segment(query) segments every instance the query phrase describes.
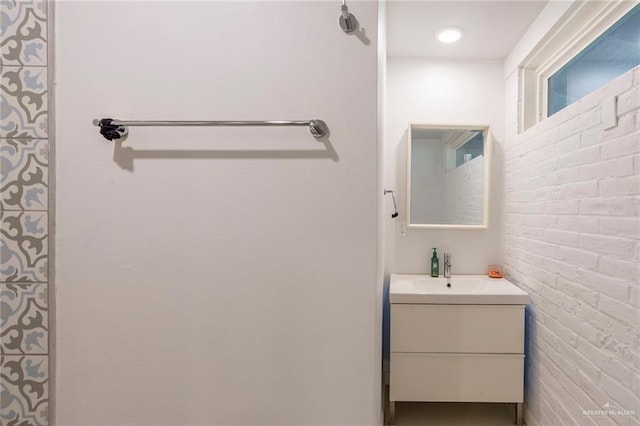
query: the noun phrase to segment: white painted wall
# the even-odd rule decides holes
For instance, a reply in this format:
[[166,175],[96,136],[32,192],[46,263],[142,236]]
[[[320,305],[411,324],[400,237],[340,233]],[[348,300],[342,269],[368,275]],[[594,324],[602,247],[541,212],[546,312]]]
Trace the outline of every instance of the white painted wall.
[[[545,426],[555,424],[606,425],[640,425],[640,334],[640,176],[640,68],[634,69],[518,135],[518,113],[524,102],[536,101],[522,98],[517,66],[553,27],[564,24],[561,10],[551,1],[544,23],[535,22],[507,60],[505,156],[505,270],[509,278],[529,292],[532,298],[527,317],[527,358],[525,399],[526,403],[525,422],[531,426]],[[602,123],[604,100],[616,96],[618,126],[606,130]],[[616,415],[603,415],[610,407]]]
[[494,138],[489,225],[488,230],[409,230],[406,238],[396,237],[396,221],[387,216],[386,250],[387,254],[385,269],[386,273],[428,273],[432,247],[438,247],[439,254],[445,251],[452,253],[452,269],[455,274],[485,274],[489,263],[499,263],[501,259],[502,205],[502,145],[504,122],[504,90],[503,65],[501,61],[477,61],[433,60],[414,58],[394,58],[388,58],[387,85],[388,94],[387,111],[387,127],[385,131],[385,166],[384,171],[385,187],[397,189],[400,214],[399,220],[405,220],[406,190],[406,165],[407,129],[409,123],[434,124],[489,125]]
[[[57,424],[68,426],[94,424],[310,424],[372,425],[380,419],[380,311],[381,283],[376,284],[377,182],[377,5],[373,2],[354,3],[350,8],[365,30],[364,37],[346,36],[337,25],[340,5],[324,2],[59,2],[56,9],[57,191],[56,279],[57,285]],[[332,130],[327,144],[317,143],[305,128],[134,128],[121,149],[101,138],[90,120],[108,115],[125,119],[220,119],[243,120],[323,118]]]
[[[386,236],[391,232],[387,226],[387,220],[394,212],[391,194],[384,195],[384,190],[387,189],[385,178],[385,140],[388,114],[387,107],[387,19],[388,9],[387,0],[379,0],[378,5],[378,109],[379,113],[377,125],[378,129],[378,191],[383,193],[383,197],[379,198],[378,219],[378,289],[377,293],[380,297],[378,307],[381,320],[379,324],[380,362],[383,373],[383,385],[388,384],[388,374],[387,361],[389,357],[388,351],[389,331],[388,325],[389,313],[388,288],[389,282],[385,279],[386,269]],[[387,398],[382,392],[381,406],[384,411]]]
[[443,223],[444,217],[443,195],[444,175],[444,149],[441,139],[421,139],[413,138],[411,154],[412,167],[411,169],[412,179],[411,194],[412,192],[411,214],[412,222],[419,223]]
[[517,43],[504,61],[505,78],[507,78],[515,68],[519,67],[523,62],[527,60],[532,53],[545,38],[547,34],[558,28],[563,26],[563,18],[570,14],[572,7],[576,0],[549,1]]

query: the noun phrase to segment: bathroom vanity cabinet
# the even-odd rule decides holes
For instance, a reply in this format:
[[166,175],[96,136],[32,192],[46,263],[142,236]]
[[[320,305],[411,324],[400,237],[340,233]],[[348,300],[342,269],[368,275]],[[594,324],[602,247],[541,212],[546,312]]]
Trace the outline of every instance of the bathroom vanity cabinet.
[[389,419],[393,425],[396,401],[452,402],[499,402],[516,404],[516,423],[521,423],[524,381],[524,313],[528,295],[506,280],[494,280],[479,276],[452,276],[449,288],[445,279],[422,276],[392,275],[390,287],[390,336]]

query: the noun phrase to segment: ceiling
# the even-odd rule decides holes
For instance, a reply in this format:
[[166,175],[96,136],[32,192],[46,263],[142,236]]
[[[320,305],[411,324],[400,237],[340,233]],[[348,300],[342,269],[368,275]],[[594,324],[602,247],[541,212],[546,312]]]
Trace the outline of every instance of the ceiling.
[[[387,4],[387,57],[419,57],[445,59],[504,59],[547,3],[546,0],[463,1],[449,0],[432,1],[428,0],[417,1],[389,0]],[[451,44],[440,43],[435,37],[438,30],[450,26],[461,27],[465,36],[458,42]]]

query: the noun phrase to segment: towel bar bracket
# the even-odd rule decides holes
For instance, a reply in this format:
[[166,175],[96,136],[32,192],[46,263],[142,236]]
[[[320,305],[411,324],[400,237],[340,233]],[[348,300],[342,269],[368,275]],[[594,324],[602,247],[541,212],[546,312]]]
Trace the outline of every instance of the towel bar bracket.
[[93,124],[100,127],[100,134],[106,139],[111,141],[123,138],[128,135],[128,127],[112,123],[116,120],[108,119],[104,119],[98,120],[93,120]]

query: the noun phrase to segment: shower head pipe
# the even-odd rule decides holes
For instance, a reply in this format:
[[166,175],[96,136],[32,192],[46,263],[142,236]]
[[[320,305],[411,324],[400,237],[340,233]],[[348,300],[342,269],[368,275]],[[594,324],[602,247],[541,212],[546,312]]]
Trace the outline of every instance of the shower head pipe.
[[346,4],[346,0],[343,0],[341,8],[341,15],[339,18],[339,24],[341,28],[344,32],[348,34],[352,33],[357,30],[359,25],[357,20],[354,15],[350,13]]

